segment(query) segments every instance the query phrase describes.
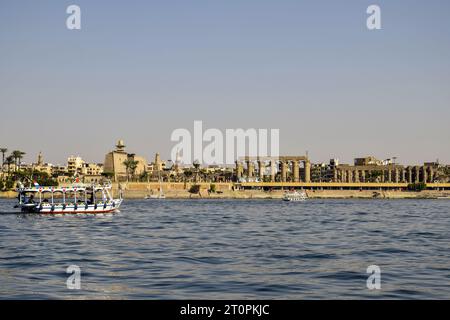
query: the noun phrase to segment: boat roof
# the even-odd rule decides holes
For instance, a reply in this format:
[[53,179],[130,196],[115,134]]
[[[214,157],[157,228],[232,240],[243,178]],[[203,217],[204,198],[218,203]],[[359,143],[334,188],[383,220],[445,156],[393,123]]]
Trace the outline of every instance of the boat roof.
[[99,185],[92,186],[94,185],[74,185],[70,186],[57,187],[51,186],[40,186],[26,187],[22,187],[17,189],[18,192],[38,192],[42,193],[47,192],[54,192],[52,193],[59,192],[64,193],[68,192],[87,191],[93,191],[91,190],[98,191],[107,189],[111,189],[111,185],[107,185],[103,186]]

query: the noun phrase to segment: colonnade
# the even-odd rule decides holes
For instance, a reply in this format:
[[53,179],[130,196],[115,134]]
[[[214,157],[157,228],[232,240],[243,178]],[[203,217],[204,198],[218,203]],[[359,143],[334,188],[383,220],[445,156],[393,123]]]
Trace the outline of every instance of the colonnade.
[[[261,159],[254,160],[247,157],[244,161],[236,161],[236,176],[238,180],[240,180],[245,177],[249,180],[253,180],[258,177],[260,181],[264,181],[266,174],[266,168],[270,168],[269,174],[271,182],[275,182],[277,172],[279,172],[281,182],[287,182],[289,176],[293,182],[311,182],[311,162],[305,157],[281,157],[268,160],[269,165],[265,166],[267,160]],[[300,175],[300,162],[303,162],[303,176]],[[244,163],[246,166],[244,169]]]
[[368,167],[360,166],[353,167],[349,166],[341,167],[337,166],[334,170],[333,174],[334,174],[333,180],[336,182],[347,182],[351,183],[366,182],[397,183],[418,183],[423,182],[425,183],[434,181],[435,171],[433,167],[429,166],[386,166],[374,167],[372,166]]

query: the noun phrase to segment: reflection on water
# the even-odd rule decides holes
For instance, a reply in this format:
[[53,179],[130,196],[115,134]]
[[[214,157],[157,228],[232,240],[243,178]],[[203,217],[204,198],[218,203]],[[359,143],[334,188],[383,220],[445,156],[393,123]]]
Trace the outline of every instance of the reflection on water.
[[[311,200],[301,203],[287,203],[275,200],[197,200],[131,201],[125,202],[119,214],[100,216],[62,216],[56,217],[12,214],[13,200],[0,200],[0,298],[7,299],[180,299],[187,298],[248,299],[389,298],[450,298],[450,201],[441,200]],[[380,266],[382,272],[381,291],[369,291],[366,287],[366,268],[373,264]],[[81,290],[68,290],[66,268],[70,265],[81,266]]]

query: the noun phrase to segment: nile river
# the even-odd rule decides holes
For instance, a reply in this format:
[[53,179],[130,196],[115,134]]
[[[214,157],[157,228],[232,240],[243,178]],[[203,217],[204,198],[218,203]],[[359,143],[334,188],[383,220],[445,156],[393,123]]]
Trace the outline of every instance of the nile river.
[[[303,203],[287,203],[277,200],[168,200],[125,201],[120,213],[108,216],[40,216],[12,214],[14,201],[0,199],[0,299],[316,299],[419,299],[450,299],[450,200],[309,200]],[[369,265],[378,265],[381,270],[381,290],[369,290],[366,285],[367,276],[366,270]],[[68,289],[66,267],[76,264],[81,270],[80,289]]]

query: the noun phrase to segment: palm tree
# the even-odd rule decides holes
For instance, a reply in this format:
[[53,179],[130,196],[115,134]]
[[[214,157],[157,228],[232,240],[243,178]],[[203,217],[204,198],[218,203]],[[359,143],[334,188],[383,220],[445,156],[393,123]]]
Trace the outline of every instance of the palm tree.
[[21,163],[21,161],[26,154],[25,152],[20,151],[20,154],[18,160],[19,158],[19,167]]
[[26,153],[19,150],[14,150],[11,155],[14,159],[15,166],[16,166],[15,170],[17,171],[18,167],[19,168],[21,161],[21,160]]
[[0,152],[2,153],[2,168],[3,170],[3,166],[5,163],[5,153],[9,150],[6,148],[0,148]]
[[14,159],[12,155],[10,156],[9,156],[5,159],[5,163],[8,167],[8,177],[10,173],[10,168],[11,164],[15,163],[14,162]]
[[129,180],[129,176],[131,172],[132,178],[134,178],[134,177],[137,166],[139,162],[132,159],[133,158],[129,158],[123,162],[124,166],[126,167],[127,177],[127,183]]
[[200,166],[200,162],[197,160],[195,160],[193,164],[193,165],[195,169],[194,172],[195,170],[195,182],[198,182],[199,170]]
[[185,181],[190,180],[190,179],[193,175],[193,172],[190,170],[185,170],[183,174],[184,174],[185,180]]

